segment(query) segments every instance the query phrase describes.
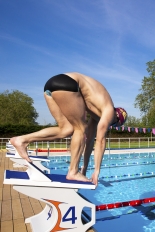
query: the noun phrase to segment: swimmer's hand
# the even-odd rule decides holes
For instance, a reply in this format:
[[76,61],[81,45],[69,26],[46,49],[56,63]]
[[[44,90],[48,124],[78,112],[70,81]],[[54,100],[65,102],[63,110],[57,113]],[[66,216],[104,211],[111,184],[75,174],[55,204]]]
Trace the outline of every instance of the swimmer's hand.
[[98,172],[94,172],[92,175],[91,181],[93,181],[91,182],[97,186],[98,184],[98,179],[99,173]]

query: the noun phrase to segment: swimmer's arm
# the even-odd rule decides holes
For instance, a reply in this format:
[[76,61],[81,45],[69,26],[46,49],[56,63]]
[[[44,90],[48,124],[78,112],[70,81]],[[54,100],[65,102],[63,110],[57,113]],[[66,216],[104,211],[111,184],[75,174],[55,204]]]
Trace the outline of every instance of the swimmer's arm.
[[103,156],[105,151],[106,145],[106,136],[108,128],[112,120],[110,117],[109,113],[106,114],[106,111],[102,116],[98,124],[97,129],[96,139],[94,155],[95,167],[94,174],[93,172],[92,179],[94,184],[97,185],[98,181],[98,177],[100,172],[100,168]]

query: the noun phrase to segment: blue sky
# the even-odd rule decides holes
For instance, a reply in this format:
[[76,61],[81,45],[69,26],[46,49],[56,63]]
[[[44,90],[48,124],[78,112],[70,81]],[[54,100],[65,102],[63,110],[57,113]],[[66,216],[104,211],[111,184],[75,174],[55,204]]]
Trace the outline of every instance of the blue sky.
[[45,82],[52,76],[60,73],[71,72],[79,72],[92,77],[99,81],[106,87],[110,94],[116,107],[121,106],[127,110],[129,115],[139,118],[140,114],[139,110],[134,108],[134,104],[135,98],[139,92],[143,77],[148,75],[146,68],[146,62],[155,60],[155,0],[150,0],[146,1],[140,0],[76,0],[28,0],[24,1],[18,0],[0,0],[0,92],[7,90],[20,90],[34,99],[34,106],[39,114],[38,121],[41,124],[53,123],[54,121],[49,112],[43,96],[43,90]]

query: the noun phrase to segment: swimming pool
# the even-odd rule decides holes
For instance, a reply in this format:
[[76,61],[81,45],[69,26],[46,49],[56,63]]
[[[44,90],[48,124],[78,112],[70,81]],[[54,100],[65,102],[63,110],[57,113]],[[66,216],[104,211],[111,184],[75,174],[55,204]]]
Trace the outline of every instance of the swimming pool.
[[[80,193],[84,195],[87,199],[91,201],[96,205],[107,204],[112,203],[129,201],[137,199],[141,199],[155,197],[155,152],[146,152],[142,153],[134,152],[129,153],[106,155],[105,154],[102,162],[100,174],[98,187],[94,190],[80,190]],[[130,206],[96,212],[96,224],[94,227],[97,231],[120,232],[132,231],[135,232],[155,232],[155,203],[150,203],[148,204],[144,204],[140,206]],[[51,170],[51,172],[63,173],[67,173],[70,161],[70,156],[61,156],[57,157],[50,157],[51,161],[48,166]],[[90,178],[94,170],[94,158],[92,155],[91,157],[87,173],[87,177]],[[81,158],[80,166],[82,166],[82,160]],[[44,164],[46,167],[47,165],[45,162]]]

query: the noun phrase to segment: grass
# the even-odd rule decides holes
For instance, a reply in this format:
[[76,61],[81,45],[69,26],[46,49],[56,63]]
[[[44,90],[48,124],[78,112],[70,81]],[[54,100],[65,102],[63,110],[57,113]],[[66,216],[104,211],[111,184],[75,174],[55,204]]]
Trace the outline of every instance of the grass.
[[116,149],[129,148],[151,148],[155,147],[155,142],[149,142],[149,147],[148,145],[148,141],[143,141],[139,143],[140,142],[136,142],[132,141],[134,142],[130,142],[130,145],[129,142],[125,142],[117,143],[111,142],[110,144],[110,148]]

